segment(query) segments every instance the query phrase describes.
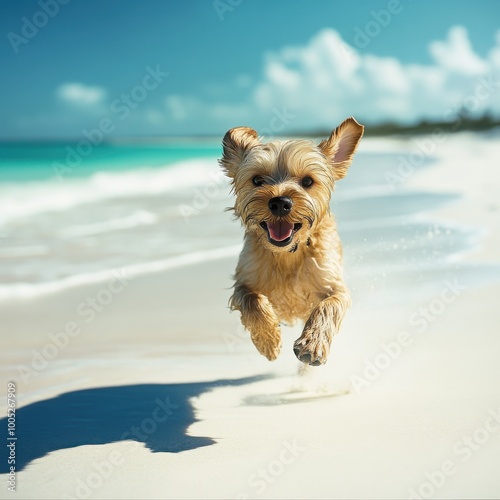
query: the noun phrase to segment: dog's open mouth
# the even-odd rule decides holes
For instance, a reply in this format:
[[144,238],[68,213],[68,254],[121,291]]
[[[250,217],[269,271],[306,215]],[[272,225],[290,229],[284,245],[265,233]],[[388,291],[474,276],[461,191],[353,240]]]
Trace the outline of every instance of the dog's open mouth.
[[261,222],[260,225],[267,233],[268,237],[268,241],[274,245],[281,247],[287,246],[292,241],[294,233],[302,227],[302,224],[298,223],[293,223],[282,220],[278,220],[273,222]]

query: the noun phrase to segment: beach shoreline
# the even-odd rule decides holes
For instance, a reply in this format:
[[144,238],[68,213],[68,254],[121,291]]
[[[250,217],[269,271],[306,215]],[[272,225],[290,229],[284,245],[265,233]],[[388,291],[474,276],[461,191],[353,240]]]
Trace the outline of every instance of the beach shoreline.
[[[28,298],[0,301],[0,313],[7,340],[1,356],[3,385],[14,379],[18,387],[20,469],[17,494],[23,498],[392,498],[418,496],[495,498],[500,492],[500,480],[496,472],[499,435],[481,433],[489,416],[499,414],[497,353],[500,346],[496,297],[500,289],[498,274],[500,249],[497,194],[500,190],[500,176],[492,171],[491,159],[500,155],[498,142],[470,134],[460,134],[435,147],[435,163],[406,177],[402,197],[411,190],[458,195],[434,206],[431,198],[415,198],[415,208],[430,201],[416,219],[423,228],[439,226],[408,249],[398,236],[392,251],[361,239],[349,226],[348,197],[338,187],[339,228],[345,242],[346,276],[355,301],[338,336],[334,339],[330,361],[307,376],[299,377],[292,347],[301,327],[285,328],[282,355],[272,364],[257,354],[237,317],[227,307],[238,250],[242,230],[226,214],[219,224],[232,224],[230,239],[216,224],[215,232],[227,243],[202,257],[204,250],[174,262],[109,283],[109,277]],[[442,250],[419,270],[412,264],[425,241],[430,253]],[[396,139],[407,158],[417,143]],[[463,243],[462,228],[470,228],[475,244]],[[370,241],[384,226],[362,229]],[[432,242],[454,240],[448,251]],[[483,151],[473,170],[467,166]],[[429,477],[444,477],[438,485]],[[0,499],[9,497],[4,487]],[[407,260],[396,260],[407,251]],[[361,206],[357,199],[349,208]]]

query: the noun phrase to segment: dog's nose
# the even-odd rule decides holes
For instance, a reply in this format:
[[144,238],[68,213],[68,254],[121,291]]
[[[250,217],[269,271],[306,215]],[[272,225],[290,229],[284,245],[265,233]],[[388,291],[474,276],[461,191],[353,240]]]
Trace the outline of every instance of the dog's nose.
[[268,205],[270,210],[273,215],[278,216],[284,216],[290,213],[293,204],[292,200],[288,197],[283,196],[279,196],[273,198],[269,200]]

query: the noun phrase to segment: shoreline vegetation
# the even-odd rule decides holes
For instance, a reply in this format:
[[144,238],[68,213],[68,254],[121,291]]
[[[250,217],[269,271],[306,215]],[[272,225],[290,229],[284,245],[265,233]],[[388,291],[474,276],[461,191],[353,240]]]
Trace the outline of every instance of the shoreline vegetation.
[[[440,120],[434,121],[425,119],[413,124],[403,124],[395,122],[387,122],[371,124],[360,117],[359,121],[365,125],[364,137],[404,136],[432,134],[436,132],[443,133],[451,133],[467,131],[472,132],[479,132],[488,131],[500,127],[500,119],[487,113],[479,117],[472,117],[464,113],[458,113],[453,121]],[[215,135],[197,135],[189,136],[181,135],[129,136],[113,136],[105,137],[101,140],[99,145],[108,145],[129,143],[133,144],[183,142],[189,143],[193,141],[221,142],[223,133]],[[0,138],[0,144],[31,143],[44,143],[61,144],[74,143],[82,140],[82,137],[65,137],[51,138],[47,137],[15,138]],[[302,137],[310,138],[325,137],[331,133],[331,129],[325,128],[319,128],[312,131],[290,131],[282,136],[291,138]],[[276,136],[281,136],[277,131]]]
[[[365,124],[365,136],[370,136],[374,137],[398,135],[419,135],[430,134],[436,132],[450,133],[466,131],[476,132],[488,131],[500,126],[500,119],[487,114],[477,118],[473,118],[464,113],[459,113],[454,121],[447,121],[443,120],[439,121],[422,120],[415,124],[406,125],[394,122],[386,122],[373,125]],[[318,132],[313,136],[321,136],[331,132],[324,130]]]

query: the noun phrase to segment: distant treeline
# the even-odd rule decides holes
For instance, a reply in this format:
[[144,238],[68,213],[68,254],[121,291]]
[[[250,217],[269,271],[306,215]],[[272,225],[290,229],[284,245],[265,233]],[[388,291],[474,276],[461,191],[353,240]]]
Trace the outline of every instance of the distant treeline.
[[404,134],[428,134],[440,129],[445,132],[470,131],[482,131],[491,129],[500,126],[500,119],[494,118],[488,114],[475,118],[462,114],[453,121],[433,121],[423,120],[416,124],[412,125],[403,125],[395,123],[385,123],[366,127],[365,131],[367,135],[379,136],[381,135]]
[[[487,114],[477,118],[471,117],[464,113],[456,115],[455,121],[436,121],[422,120],[416,124],[406,125],[394,122],[388,122],[380,124],[365,124],[365,136],[380,136],[400,134],[430,134],[434,132],[483,131],[491,129],[500,126],[500,119]],[[318,132],[306,135],[317,137],[328,135],[332,131],[320,130]],[[299,136],[305,134],[293,134]]]

